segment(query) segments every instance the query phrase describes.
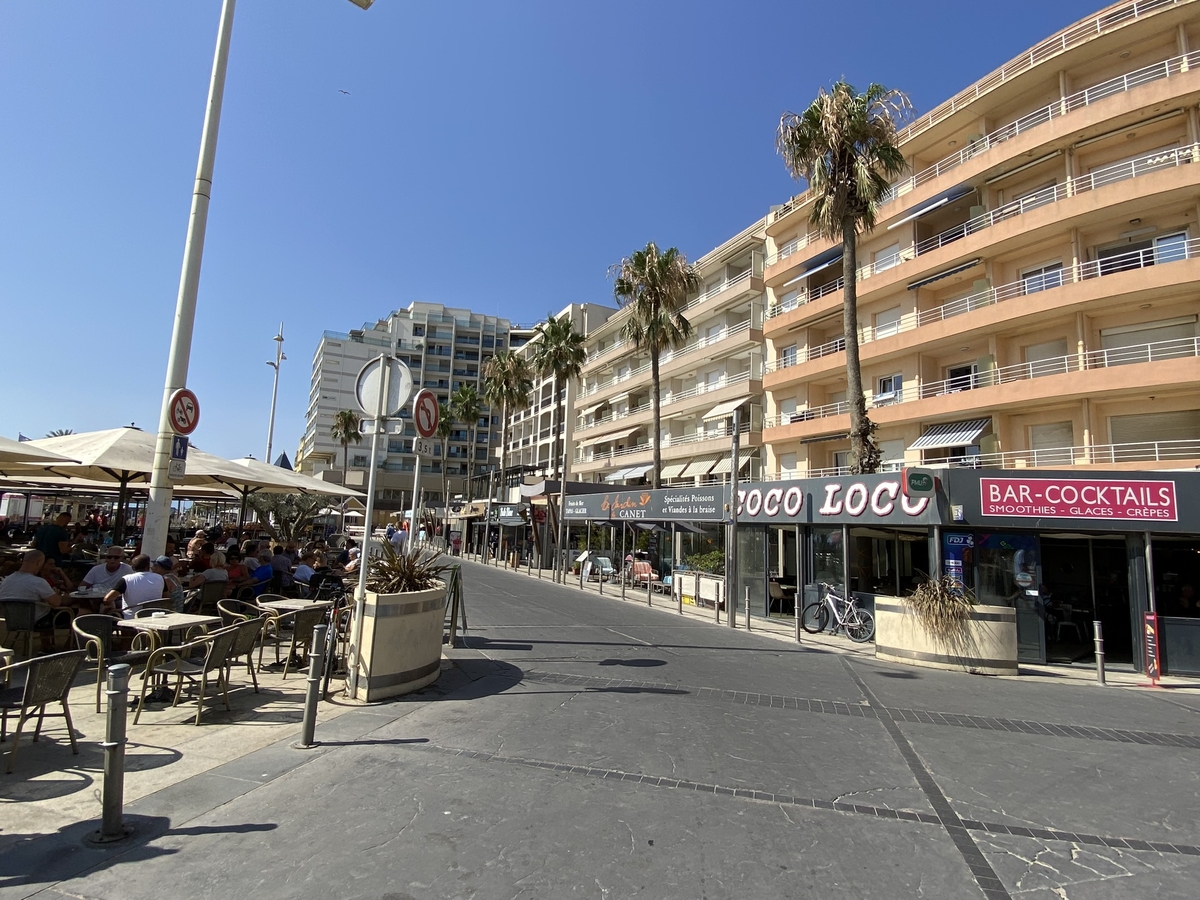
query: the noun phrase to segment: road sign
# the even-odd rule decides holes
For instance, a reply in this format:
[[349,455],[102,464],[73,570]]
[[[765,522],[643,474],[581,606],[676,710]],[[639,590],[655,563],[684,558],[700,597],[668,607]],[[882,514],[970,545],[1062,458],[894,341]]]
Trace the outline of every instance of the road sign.
[[189,442],[187,436],[175,435],[172,439],[171,457],[168,468],[168,476],[171,481],[182,481],[186,473],[186,459]]
[[904,496],[912,498],[933,497],[935,493],[936,479],[933,473],[926,470],[904,468],[902,482]]
[[423,438],[433,438],[439,423],[439,407],[437,397],[433,392],[423,388],[416,395],[413,401],[414,419],[418,435]]
[[414,453],[421,456],[434,456],[436,448],[436,442],[432,440],[424,438],[417,438],[414,442]]
[[[407,365],[394,358],[387,358],[390,374],[387,396],[384,403],[383,414],[385,418],[395,416],[407,402],[412,393],[413,381],[411,373]],[[356,396],[359,406],[368,417],[373,418],[377,415],[383,369],[379,356],[366,364],[359,373],[356,383]]]
[[200,412],[198,400],[195,394],[188,389],[182,388],[175,391],[171,396],[169,404],[169,416],[172,429],[176,434],[187,435],[193,433],[198,424]]

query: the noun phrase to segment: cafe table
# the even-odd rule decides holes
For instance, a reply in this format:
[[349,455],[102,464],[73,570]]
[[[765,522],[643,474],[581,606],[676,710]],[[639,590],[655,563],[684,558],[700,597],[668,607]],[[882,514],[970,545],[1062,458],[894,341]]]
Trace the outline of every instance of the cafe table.
[[258,602],[259,606],[279,612],[292,612],[315,608],[327,608],[333,605],[331,601],[321,601],[299,598],[276,598],[265,600],[260,598]]
[[205,630],[214,625],[222,625],[221,617],[169,612],[165,612],[161,615],[154,614],[137,618],[118,620],[117,627],[123,630],[150,632],[156,639],[156,646],[162,646],[174,632],[183,632],[198,625]]

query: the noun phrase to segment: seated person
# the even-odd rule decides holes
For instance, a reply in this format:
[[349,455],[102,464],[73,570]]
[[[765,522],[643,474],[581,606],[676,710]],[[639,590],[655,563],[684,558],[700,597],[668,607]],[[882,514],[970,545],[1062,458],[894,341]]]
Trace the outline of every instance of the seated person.
[[195,536],[188,542],[187,549],[187,556],[191,558],[195,557],[199,552],[201,548],[208,540],[206,532],[202,529],[195,531]]
[[150,571],[150,558],[144,554],[139,554],[130,561],[134,572],[121,578],[104,598],[105,609],[113,614],[119,613],[123,618],[129,619],[134,618],[136,610],[143,604],[164,599],[166,595],[166,584],[162,574]]
[[98,589],[106,592],[111,589],[118,579],[132,573],[133,569],[125,561],[124,553],[118,548],[109,546],[105,551],[99,563],[91,568],[85,575],[81,581],[80,587],[86,590]]
[[174,572],[175,562],[171,556],[165,555],[154,560],[151,565],[151,571],[162,575],[164,580],[165,594],[172,600],[176,612],[183,612],[185,603],[185,590],[181,580]]
[[198,588],[209,582],[229,582],[229,575],[225,568],[226,562],[225,553],[215,550],[208,559],[209,566],[191,577],[188,586],[193,589]]
[[349,561],[343,566],[343,572],[347,575],[357,575],[358,569],[361,562],[360,548],[354,547],[348,551]]
[[32,549],[23,554],[20,569],[6,577],[0,585],[0,601],[34,603],[34,629],[39,631],[42,652],[54,651],[54,621],[58,610],[66,604],[63,597],[38,574],[48,558],[40,550]]
[[59,568],[52,559],[47,558],[38,574],[59,593],[65,595],[75,590],[75,584],[66,574],[63,569]]
[[294,574],[294,582],[299,585],[303,596],[311,596],[309,588],[315,572],[313,565],[316,556],[310,552],[306,552],[301,555],[299,563]]
[[286,555],[282,546],[278,545],[274,547],[270,562],[272,569],[281,575],[281,586],[284,588],[290,587],[293,582],[291,568],[292,570],[292,559]]
[[231,589],[235,590],[245,584],[249,583],[252,579],[251,570],[243,561],[241,550],[236,546],[226,552],[226,570]]
[[271,565],[271,556],[269,550],[264,549],[260,551],[257,559],[247,558],[246,562],[249,569],[251,565],[257,564],[250,572],[251,576],[251,582],[244,586],[239,594],[252,588],[251,595],[255,598],[268,591],[274,571]]

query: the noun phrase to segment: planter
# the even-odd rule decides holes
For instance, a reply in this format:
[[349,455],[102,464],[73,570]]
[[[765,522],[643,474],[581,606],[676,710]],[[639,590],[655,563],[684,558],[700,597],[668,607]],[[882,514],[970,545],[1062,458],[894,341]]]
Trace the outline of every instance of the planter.
[[440,674],[446,597],[445,584],[425,591],[381,595],[367,592],[362,637],[362,665],[359,677],[359,698],[371,702],[401,695],[423,688],[437,679]]
[[949,642],[930,634],[910,606],[899,598],[879,596],[875,603],[877,658],[898,663],[990,675],[1018,675],[1017,654],[1016,610],[1010,607],[985,605],[973,607],[960,638]]

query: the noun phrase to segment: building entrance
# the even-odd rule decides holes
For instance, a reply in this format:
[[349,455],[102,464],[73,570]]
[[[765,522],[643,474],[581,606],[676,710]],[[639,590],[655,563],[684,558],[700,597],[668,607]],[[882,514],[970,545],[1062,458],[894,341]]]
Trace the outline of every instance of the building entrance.
[[1047,662],[1065,663],[1094,660],[1093,621],[1100,620],[1104,631],[1106,659],[1110,662],[1132,663],[1132,615],[1129,595],[1127,554],[1124,537],[1090,538],[1067,536],[1046,536],[1041,539],[1042,582],[1041,598]]

